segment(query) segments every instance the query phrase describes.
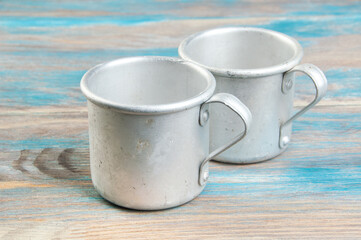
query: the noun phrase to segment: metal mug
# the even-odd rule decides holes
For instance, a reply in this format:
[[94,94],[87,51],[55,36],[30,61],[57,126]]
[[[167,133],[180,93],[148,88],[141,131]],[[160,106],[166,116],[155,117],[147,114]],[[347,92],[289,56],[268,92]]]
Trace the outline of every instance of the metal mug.
[[[299,64],[303,55],[302,47],[294,38],[278,32],[259,28],[237,27],[224,27],[194,34],[183,40],[178,49],[180,57],[197,64],[211,71],[216,79],[216,92],[225,92],[230,93],[237,97],[251,110],[253,118],[252,128],[244,139],[231,148],[216,157],[215,160],[231,163],[245,164],[258,162],[270,159],[282,153],[287,147],[290,141],[293,121],[320,101],[327,91],[327,79],[319,68],[311,64]],[[210,124],[210,147],[211,151],[218,144],[228,138],[234,130],[241,127],[236,118],[230,113],[216,106],[212,106]],[[316,89],[316,95],[312,102],[294,115],[292,113],[294,90],[295,72],[302,72],[311,78]]]
[[[248,131],[251,121],[251,115],[247,107],[232,95],[224,93],[213,95],[216,83],[214,78],[210,72],[192,63],[177,58],[161,57],[134,57],[120,59],[96,66],[88,71],[81,80],[81,90],[88,100],[89,133],[90,141],[90,162],[92,182],[97,191],[106,199],[115,204],[129,208],[143,210],[155,210],[169,208],[183,204],[195,198],[203,189],[208,177],[208,161],[243,138]],[[245,125],[245,130],[227,144],[209,154],[209,143],[208,104],[214,102],[223,103],[231,109],[241,118]]]

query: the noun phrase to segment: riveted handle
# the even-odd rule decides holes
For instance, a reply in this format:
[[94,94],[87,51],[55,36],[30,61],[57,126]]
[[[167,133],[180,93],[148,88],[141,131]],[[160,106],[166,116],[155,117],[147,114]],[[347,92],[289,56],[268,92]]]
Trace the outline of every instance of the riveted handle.
[[208,179],[209,173],[208,166],[208,162],[216,156],[220,154],[231,147],[245,137],[248,131],[252,121],[252,116],[249,110],[239,99],[232,95],[227,93],[218,93],[212,97],[201,106],[199,122],[202,127],[205,124],[209,117],[208,104],[211,103],[221,103],[225,105],[236,113],[242,120],[246,129],[238,135],[228,143],[218,148],[209,154],[207,158],[201,163],[199,173],[199,183],[202,187]]
[[291,90],[293,83],[293,72],[300,72],[310,77],[314,84],[316,90],[316,94],[314,100],[309,104],[295,114],[293,116],[280,126],[280,137],[279,144],[280,148],[285,148],[290,140],[290,135],[289,137],[285,130],[290,124],[290,123],[296,119],[304,113],[310,109],[322,99],[325,95],[327,91],[327,80],[323,72],[316,66],[312,64],[302,64],[298,65],[284,74],[283,78],[282,87],[282,93],[287,94]]

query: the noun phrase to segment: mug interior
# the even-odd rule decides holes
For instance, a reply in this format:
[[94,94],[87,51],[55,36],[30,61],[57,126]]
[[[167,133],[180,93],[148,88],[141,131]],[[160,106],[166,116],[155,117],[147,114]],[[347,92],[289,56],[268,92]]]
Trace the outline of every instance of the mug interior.
[[206,67],[212,71],[212,68],[230,70],[254,69],[267,68],[277,65],[286,64],[296,58],[302,58],[302,51],[300,46],[297,41],[292,38],[280,33],[264,29],[252,28],[245,28],[231,27],[229,28],[222,28],[210,30],[200,33],[194,35],[185,40],[181,45],[179,50],[180,54],[183,58],[200,64]]
[[84,93],[90,100],[95,99],[102,101],[106,104],[129,108],[140,106],[153,106],[164,105],[183,102],[196,98],[208,91],[206,98],[210,97],[213,92],[212,88],[215,84],[213,76],[207,71],[191,63],[179,59],[163,57],[136,57],[134,58],[126,58],[113,61],[96,67],[88,72],[83,78],[81,86]]

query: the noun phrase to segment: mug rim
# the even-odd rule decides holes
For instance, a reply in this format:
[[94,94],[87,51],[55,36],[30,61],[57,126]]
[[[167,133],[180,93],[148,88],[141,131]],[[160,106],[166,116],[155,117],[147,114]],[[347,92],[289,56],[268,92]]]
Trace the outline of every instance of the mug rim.
[[[272,75],[285,72],[291,69],[298,64],[299,64],[303,56],[303,51],[302,47],[298,41],[294,38],[283,33],[267,29],[262,28],[250,27],[240,27],[234,26],[232,27],[223,27],[210,29],[196,33],[189,36],[182,41],[178,48],[178,52],[179,56],[183,59],[197,64],[205,68],[213,73],[214,75],[228,77],[259,77]],[[288,45],[292,47],[295,52],[292,57],[281,63],[267,67],[257,68],[244,69],[240,69],[222,68],[214,67],[200,63],[192,59],[187,53],[186,49],[189,43],[193,40],[203,35],[217,32],[221,34],[225,32],[252,32],[265,33],[273,36],[288,43]]]
[[[176,112],[188,109],[200,105],[209,99],[213,94],[215,90],[216,84],[214,76],[206,69],[201,67],[200,66],[189,61],[174,57],[152,56],[138,56],[134,57],[129,57],[121,58],[99,64],[89,69],[83,76],[80,83],[80,88],[82,92],[88,100],[97,105],[105,107],[119,110],[123,112],[137,114],[158,114]],[[133,62],[173,62],[177,64],[184,64],[196,71],[202,77],[206,80],[206,87],[200,92],[198,94],[180,101],[170,103],[162,104],[141,105],[135,104],[124,104],[114,101],[108,100],[103,97],[96,94],[88,88],[88,83],[92,77],[100,71],[103,71],[109,67],[125,64]]]

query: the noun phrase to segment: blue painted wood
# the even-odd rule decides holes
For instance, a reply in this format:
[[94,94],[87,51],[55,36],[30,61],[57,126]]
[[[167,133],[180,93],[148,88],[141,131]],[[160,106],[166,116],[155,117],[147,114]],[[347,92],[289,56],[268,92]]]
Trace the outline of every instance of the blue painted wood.
[[[42,1],[2,0],[0,4],[0,239],[34,238],[38,239],[65,238],[94,239],[98,238],[199,239],[234,239],[255,237],[266,238],[359,238],[361,231],[361,74],[360,61],[361,1],[246,1],[222,0],[202,1],[117,1],[113,0],[89,1],[60,0]],[[122,57],[142,55],[155,55],[176,56],[178,43],[189,34],[209,28],[230,25],[263,27],[286,33],[298,39],[305,49],[304,62],[314,63],[323,69],[329,81],[329,90],[324,100],[294,123],[291,146],[284,154],[268,162],[244,166],[211,163],[209,183],[199,197],[186,205],[165,211],[151,212],[138,212],[120,208],[108,203],[99,196],[92,186],[89,168],[87,117],[85,99],[79,91],[79,81],[86,70],[99,63]],[[312,84],[304,77],[299,77],[296,84],[297,90],[295,105],[299,107],[312,99]]]

